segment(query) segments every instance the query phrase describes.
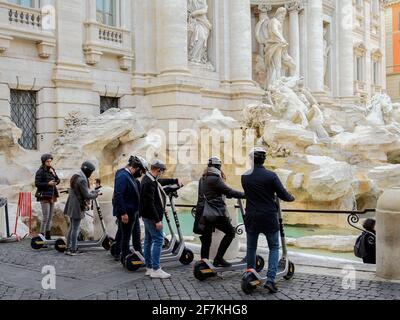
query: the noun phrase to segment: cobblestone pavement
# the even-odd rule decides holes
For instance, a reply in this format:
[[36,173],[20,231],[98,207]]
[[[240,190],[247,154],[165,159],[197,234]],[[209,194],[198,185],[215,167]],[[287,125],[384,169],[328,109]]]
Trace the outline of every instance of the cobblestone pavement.
[[[119,263],[114,261],[108,253],[102,250],[87,251],[84,255],[76,257],[69,257],[58,253],[53,249],[39,251],[33,251],[28,240],[22,243],[0,244],[0,299],[9,300],[37,300],[70,299],[105,300],[262,300],[353,300],[360,299],[377,300],[400,299],[400,284],[396,283],[365,280],[360,279],[356,281],[356,289],[343,290],[342,285],[343,277],[302,272],[301,266],[291,281],[282,281],[278,283],[280,290],[278,294],[271,295],[261,288],[257,289],[252,295],[248,296],[241,291],[240,286],[241,272],[228,272],[219,277],[200,282],[195,279],[192,273],[192,266],[183,266],[178,263],[171,263],[164,265],[164,269],[172,274],[172,278],[167,280],[153,280],[144,276],[143,271],[131,273],[123,269]],[[41,270],[45,265],[55,266],[56,276],[56,290],[42,290],[42,284],[43,275]]]

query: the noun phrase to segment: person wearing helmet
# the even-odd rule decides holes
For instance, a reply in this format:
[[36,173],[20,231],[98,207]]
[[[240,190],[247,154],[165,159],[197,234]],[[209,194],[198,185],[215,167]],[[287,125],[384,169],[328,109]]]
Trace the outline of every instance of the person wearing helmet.
[[[224,256],[235,236],[235,229],[232,225],[226,206],[225,201],[226,197],[231,198],[244,199],[244,193],[233,189],[227,186],[225,182],[226,178],[222,170],[222,161],[217,157],[213,157],[209,159],[208,166],[199,182],[198,202],[196,208],[196,215],[194,229],[196,233],[201,234],[200,239],[202,244],[201,249],[201,259],[209,259],[210,247],[211,247],[213,230],[217,229],[225,233],[225,235],[220,244],[215,258],[213,262],[215,267],[230,267],[232,264],[224,260]],[[225,216],[217,218],[215,222],[210,222],[202,218],[205,201],[212,203],[214,207],[218,207],[225,212]]]
[[135,251],[142,253],[141,238],[141,232],[139,218],[140,184],[138,179],[147,172],[147,162],[144,158],[136,156],[131,156],[126,167],[118,170],[115,176],[114,192],[112,201],[113,207],[113,215],[117,218],[118,230],[115,238],[116,242],[115,259],[121,261],[124,265],[126,256],[131,253],[129,246],[130,238],[132,238],[132,243]]
[[146,174],[141,183],[140,204],[140,214],[143,219],[145,228],[144,254],[146,266],[146,276],[153,278],[166,279],[172,276],[162,270],[160,264],[160,259],[163,243],[164,245],[163,219],[166,208],[167,197],[162,187],[166,185],[179,184],[178,179],[161,179],[161,177],[167,169],[166,165],[161,160],[156,160],[152,162],[150,171]]
[[81,221],[85,216],[85,212],[90,210],[89,201],[98,198],[99,190],[90,191],[90,186],[89,179],[94,171],[96,170],[95,166],[90,162],[87,161],[83,163],[79,172],[73,175],[70,181],[70,188],[68,198],[65,206],[64,213],[66,215],[70,218],[70,226],[67,238],[67,248],[65,252],[66,255],[75,256],[79,253],[77,245]]
[[279,178],[274,172],[267,170],[264,166],[267,156],[267,152],[262,148],[255,148],[250,154],[250,158],[252,162],[252,168],[242,176],[241,181],[247,199],[245,220],[245,224],[247,235],[247,263],[249,269],[255,269],[256,261],[256,254],[259,235],[264,234],[267,239],[269,250],[269,255],[267,281],[264,287],[272,293],[276,293],[278,290],[275,283],[275,280],[278,269],[279,259],[279,250],[280,246],[279,239],[280,235],[278,217],[278,206],[276,197],[287,202],[291,202],[296,201],[294,197],[286,191]]
[[41,204],[43,217],[40,229],[40,233],[48,240],[52,239],[51,238],[51,230],[52,218],[54,210],[54,204],[59,196],[57,185],[61,182],[57,175],[54,168],[52,166],[53,156],[50,154],[44,154],[41,158],[42,165],[36,173],[35,178],[35,185],[37,189],[35,196]]

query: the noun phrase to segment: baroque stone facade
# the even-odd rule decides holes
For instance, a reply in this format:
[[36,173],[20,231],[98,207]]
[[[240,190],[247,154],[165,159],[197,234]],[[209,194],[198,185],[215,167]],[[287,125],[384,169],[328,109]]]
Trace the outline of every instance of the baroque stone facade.
[[40,0],[29,1],[32,7],[21,6],[21,1],[0,0],[0,115],[12,117],[13,100],[18,102],[20,89],[35,92],[35,132],[38,150],[48,150],[64,125],[64,117],[75,111],[93,115],[110,106],[128,108],[155,118],[160,128],[167,129],[169,120],[178,119],[178,130],[191,127],[202,113],[218,108],[229,116],[239,118],[243,109],[249,104],[262,102],[264,95],[261,78],[265,69],[259,56],[263,54],[262,47],[256,38],[256,27],[261,18],[269,19],[279,7],[285,7],[288,12],[283,23],[283,32],[288,44],[288,52],[297,67],[290,72],[304,77],[305,86],[323,103],[336,104],[359,99],[366,100],[378,91],[385,89],[384,9],[380,0],[316,0],[309,1],[189,0],[101,0]]

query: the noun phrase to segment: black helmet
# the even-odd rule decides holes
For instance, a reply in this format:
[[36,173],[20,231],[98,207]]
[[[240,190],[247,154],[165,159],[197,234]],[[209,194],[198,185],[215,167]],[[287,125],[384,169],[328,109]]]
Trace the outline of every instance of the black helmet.
[[41,157],[41,161],[43,165],[44,165],[46,161],[50,159],[53,160],[53,156],[50,154],[43,154]]
[[166,171],[167,169],[166,165],[160,160],[157,159],[153,161],[151,165],[151,168],[155,168],[160,169],[163,171]]
[[81,167],[82,172],[84,173],[87,178],[89,178],[91,175],[96,169],[96,168],[91,162],[87,161],[83,163]]
[[143,171],[148,171],[148,165],[147,161],[143,158],[139,156],[131,156],[129,160],[129,161],[128,165],[131,167],[138,168]]
[[218,169],[221,169],[222,165],[222,160],[220,158],[216,157],[213,157],[209,159],[208,166],[210,167],[214,167]]

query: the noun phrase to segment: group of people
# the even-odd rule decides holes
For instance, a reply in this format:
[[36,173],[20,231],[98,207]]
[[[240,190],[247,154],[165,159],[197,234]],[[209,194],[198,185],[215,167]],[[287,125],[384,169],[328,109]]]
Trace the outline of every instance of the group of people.
[[[278,176],[264,166],[268,154],[263,148],[255,148],[250,155],[253,165],[251,169],[242,176],[241,181],[244,192],[232,189],[226,183],[226,177],[222,169],[222,161],[216,157],[209,159],[208,165],[199,182],[198,197],[193,232],[200,235],[201,245],[201,259],[209,259],[213,231],[217,229],[225,233],[212,263],[216,267],[230,267],[231,263],[225,260],[224,257],[235,236],[235,229],[231,222],[225,202],[226,198],[246,199],[245,227],[247,234],[247,264],[249,269],[256,269],[256,254],[259,236],[264,233],[268,243],[269,253],[267,281],[265,287],[272,293],[277,293],[276,278],[279,263],[280,233],[278,217],[279,205],[276,198],[292,203],[296,199],[285,189]],[[164,279],[172,277],[161,268],[160,259],[164,242],[163,221],[167,199],[163,186],[180,183],[178,179],[161,179],[168,167],[160,160],[153,161],[150,166],[144,158],[137,156],[131,156],[126,167],[116,172],[113,199],[113,214],[116,218],[118,229],[116,236],[116,249],[114,255],[115,259],[125,265],[125,258],[131,254],[130,241],[134,250],[145,257],[146,276]],[[89,179],[96,168],[89,162],[84,162],[80,171],[71,177],[69,195],[64,212],[70,219],[70,228],[68,233],[66,254],[72,256],[80,254],[77,240],[81,221],[89,207],[90,200],[97,198],[100,190],[90,190]],[[50,230],[54,204],[59,196],[57,185],[61,182],[51,164],[54,157],[48,154],[42,157],[42,166],[36,174],[37,198],[41,203],[43,212],[43,219],[40,232],[47,239],[51,239]],[[207,203],[223,213],[211,221],[205,217],[204,212]],[[143,219],[145,230],[145,241],[142,249],[140,218]]]
[[[212,234],[216,228],[226,234],[220,244],[212,265],[218,267],[230,267],[231,263],[225,260],[224,256],[235,236],[235,231],[226,208],[225,198],[247,199],[245,219],[245,225],[247,236],[247,253],[246,257],[248,269],[256,269],[256,253],[260,234],[265,234],[269,248],[269,255],[267,281],[265,287],[272,293],[276,293],[278,290],[275,282],[279,264],[280,232],[278,217],[278,204],[276,200],[276,196],[284,201],[292,202],[296,199],[287,192],[277,175],[263,167],[267,157],[267,152],[261,148],[255,148],[250,155],[253,165],[251,169],[242,176],[241,181],[244,192],[234,190],[225,184],[226,177],[222,169],[222,161],[215,157],[210,159],[208,166],[199,182],[198,202],[196,208],[196,214],[194,228],[194,232],[201,235],[201,258],[209,260],[209,256]],[[211,223],[204,215],[206,201],[226,213],[222,216],[218,217]]]

